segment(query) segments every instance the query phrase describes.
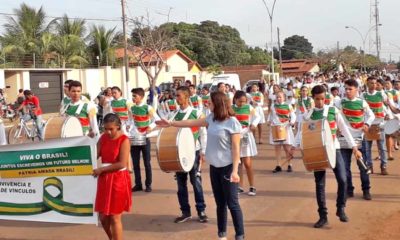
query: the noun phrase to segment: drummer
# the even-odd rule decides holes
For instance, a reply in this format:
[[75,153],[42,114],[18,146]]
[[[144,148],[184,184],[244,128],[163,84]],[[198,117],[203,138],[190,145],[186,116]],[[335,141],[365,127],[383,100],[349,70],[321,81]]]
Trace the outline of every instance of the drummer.
[[[377,89],[377,79],[371,75],[367,80],[367,91],[362,94],[360,98],[365,99],[369,106],[374,113],[375,117],[374,121],[372,122],[372,126],[378,127],[379,129],[383,128],[384,120],[390,113],[388,109],[383,103],[392,104],[388,100],[387,95],[383,92]],[[379,131],[381,132],[379,141],[377,139],[377,144],[379,153],[379,157],[381,162],[381,175],[388,175],[387,166],[387,160],[384,147],[384,140],[383,131]],[[367,162],[368,166],[370,169],[371,173],[373,173],[373,164],[372,160],[371,151],[373,141],[366,140]]]
[[[364,135],[368,130],[375,118],[374,114],[365,100],[357,97],[359,86],[357,81],[352,79],[345,82],[345,93],[346,95],[336,107],[340,109],[342,113],[353,138],[362,141],[360,146],[358,146],[363,154],[364,161],[368,158],[368,154],[365,150],[366,145],[364,140],[362,140]],[[347,197],[354,197],[354,188],[352,180],[351,163],[352,149],[344,148],[342,146],[341,151],[342,157],[345,163],[347,182]],[[371,200],[370,187],[370,181],[368,173],[368,169],[366,169],[360,164],[358,164],[363,194],[363,198],[366,200]]]
[[168,119],[172,118],[177,110],[178,106],[175,98],[174,97],[172,92],[168,90],[166,90],[165,93],[166,98],[163,103],[164,107],[163,107],[165,110],[166,116]]
[[[325,87],[321,85],[316,85],[311,91],[313,99],[315,103],[315,108],[311,109],[304,117],[305,121],[310,120],[320,120],[324,118],[328,120],[332,137],[333,137],[336,150],[336,165],[333,170],[335,175],[338,186],[336,206],[337,208],[336,214],[342,222],[348,222],[348,218],[345,213],[346,197],[346,192],[347,188],[346,183],[346,175],[344,162],[341,155],[339,142],[336,137],[337,130],[340,130],[341,134],[346,138],[346,140],[353,149],[353,153],[357,158],[361,158],[361,152],[359,152],[357,146],[344,121],[338,109],[333,106],[326,106],[325,98],[326,96],[326,91]],[[328,223],[327,216],[327,211],[325,193],[326,170],[314,171],[314,174],[316,186],[316,195],[318,206],[319,220],[314,225],[315,228],[320,228]]]
[[[63,90],[64,92],[64,97],[62,101],[61,100],[60,109],[60,114],[62,117],[65,113],[66,109],[67,109],[69,104],[71,103],[71,99],[69,91],[69,84],[75,80],[73,80],[69,79],[64,82]],[[84,95],[81,95],[81,100],[82,100],[86,103],[90,102],[89,101]]]
[[93,138],[94,137],[99,138],[99,130],[96,117],[97,109],[95,105],[90,102],[86,102],[82,97],[82,84],[78,81],[73,81],[69,83],[69,94],[71,101],[65,111],[66,116],[74,116],[78,118],[82,126],[83,133]]
[[114,113],[120,118],[122,126],[122,131],[123,131],[126,136],[127,134],[127,122],[129,117],[128,114],[128,110],[132,107],[133,103],[122,97],[122,92],[120,88],[116,86],[115,86],[111,88],[113,98],[111,101],[110,105],[113,113]]
[[281,125],[285,125],[286,135],[285,141],[279,142],[274,142],[271,130],[270,132],[270,144],[275,146],[275,155],[277,163],[273,173],[282,172],[281,153],[281,149],[283,145],[286,156],[286,160],[284,163],[288,163],[287,172],[292,172],[293,170],[291,162],[293,158],[293,153],[292,148],[295,144],[293,132],[292,127],[295,123],[296,119],[295,113],[291,105],[286,103],[284,92],[279,91],[275,94],[276,97],[275,103],[271,105],[270,113],[268,117],[267,124],[271,126],[272,131],[273,126]]
[[[204,127],[195,127],[191,128],[196,144],[196,148],[195,161],[192,169],[188,173],[182,172],[177,172],[176,177],[178,188],[177,194],[182,214],[175,219],[174,223],[181,223],[185,222],[191,218],[191,208],[189,202],[187,183],[188,175],[192,185],[195,198],[197,214],[198,214],[198,220],[203,223],[208,221],[208,218],[205,212],[206,206],[204,198],[201,175],[200,172],[201,166],[201,162],[204,161],[205,148],[207,140],[206,139],[207,134]],[[205,118],[201,111],[197,110],[190,106],[189,100],[190,96],[190,92],[189,88],[185,86],[182,86],[177,89],[176,100],[179,106],[179,109],[174,117],[174,121],[179,121],[191,119],[196,119]]]
[[[160,119],[152,106],[147,104],[144,100],[145,92],[143,88],[133,88],[131,91],[134,104],[130,107],[129,116],[129,123],[127,123],[129,126],[129,136],[132,137],[137,134],[142,135],[142,136],[152,131],[152,129],[156,126],[154,122]],[[145,170],[145,177],[146,175],[145,184],[145,192],[152,192],[152,180],[151,157],[151,146],[150,139],[146,138],[146,142],[144,146],[141,142],[137,146],[135,142],[131,142],[131,154],[134,170],[135,180],[135,184],[133,188],[132,187],[132,192],[143,191],[142,178],[141,180],[140,157],[141,152],[142,154]]]
[[254,183],[254,173],[253,171],[251,157],[258,155],[256,143],[253,135],[252,130],[255,130],[260,120],[258,113],[251,105],[247,104],[247,97],[245,92],[239,90],[235,92],[234,99],[235,104],[231,107],[235,113],[235,117],[240,123],[242,127],[241,142],[241,150],[240,155],[241,159],[241,163],[239,166],[239,171],[240,181],[239,186],[238,193],[243,193],[243,165],[245,166],[248,180],[250,185],[248,195],[251,196],[256,196],[256,189]]

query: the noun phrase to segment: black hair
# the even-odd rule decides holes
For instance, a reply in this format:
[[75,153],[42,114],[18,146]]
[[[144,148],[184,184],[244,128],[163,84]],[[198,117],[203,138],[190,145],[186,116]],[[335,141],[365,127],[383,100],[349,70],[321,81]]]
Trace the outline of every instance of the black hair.
[[337,87],[333,87],[329,90],[332,92],[337,90],[338,92],[339,88]]
[[117,86],[114,86],[110,89],[112,90],[116,90],[121,93],[122,93],[121,89]]
[[190,95],[190,91],[188,87],[184,86],[179,86],[181,87],[178,87],[176,91],[179,91],[184,92],[187,97],[191,96]]
[[33,95],[32,91],[30,90],[24,90],[23,94],[26,96]]
[[326,93],[326,90],[324,86],[321,85],[317,85],[313,87],[311,91],[312,97],[313,97],[318,94],[325,93]]
[[75,80],[69,79],[65,81],[64,84],[64,85],[68,85]]
[[82,84],[78,81],[73,81],[69,83],[69,89],[70,91],[72,87],[80,87],[82,90]]
[[188,87],[190,88],[191,87],[195,89],[196,89],[196,86],[194,84],[190,84]]
[[358,82],[356,80],[350,79],[345,81],[345,85],[352,87],[358,88],[359,86]]
[[145,93],[143,88],[133,88],[131,91],[131,93],[139,95],[139,96],[144,97]]
[[220,82],[217,84],[217,88],[221,88],[220,87],[223,83],[225,86],[225,83],[224,82]]
[[378,83],[382,85],[383,87],[384,85],[384,80],[382,79],[378,79],[377,82]]
[[234,100],[236,100],[242,97],[246,97],[247,99],[246,93],[243,91],[239,90],[235,92],[234,96]]
[[120,119],[118,115],[114,113],[109,113],[104,117],[103,122],[104,125],[108,123],[112,123],[116,124],[119,128],[119,130],[121,130],[121,126],[122,124]]
[[375,80],[377,79],[373,76],[369,76],[367,79],[367,82],[374,80]]

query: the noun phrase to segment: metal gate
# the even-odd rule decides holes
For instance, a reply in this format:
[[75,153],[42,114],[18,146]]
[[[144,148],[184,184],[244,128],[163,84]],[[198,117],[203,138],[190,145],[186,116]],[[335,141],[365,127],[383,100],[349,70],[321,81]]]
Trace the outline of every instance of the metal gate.
[[44,113],[51,113],[58,112],[60,104],[62,97],[62,90],[63,92],[62,83],[62,72],[30,72],[30,87],[36,97],[37,96],[39,98],[41,107]]

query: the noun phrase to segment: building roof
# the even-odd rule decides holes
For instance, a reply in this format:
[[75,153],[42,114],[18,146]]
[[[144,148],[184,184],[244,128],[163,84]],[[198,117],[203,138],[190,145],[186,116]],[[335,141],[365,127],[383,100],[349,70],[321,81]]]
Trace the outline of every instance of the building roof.
[[[160,53],[160,55],[163,60],[163,61],[167,61],[172,57],[176,55],[180,56],[180,57],[188,63],[188,70],[191,70],[194,65],[196,65],[201,71],[202,69],[198,62],[194,61],[191,59],[189,57],[179,50],[175,49],[176,50],[168,50]],[[130,49],[129,47],[127,54],[130,60],[129,62],[132,64],[137,64],[136,56],[137,58],[142,52],[141,53],[141,48],[137,47],[131,47]],[[143,61],[144,63],[148,63],[151,61],[155,61],[156,54],[155,53],[150,55],[144,56]],[[115,50],[115,55],[117,59],[120,59],[124,57],[124,48],[120,48]]]
[[284,76],[291,76],[302,75],[311,71],[314,67],[318,65],[318,63],[314,61],[303,59],[299,59],[297,60],[286,60],[282,61],[282,65],[280,66],[282,70]]

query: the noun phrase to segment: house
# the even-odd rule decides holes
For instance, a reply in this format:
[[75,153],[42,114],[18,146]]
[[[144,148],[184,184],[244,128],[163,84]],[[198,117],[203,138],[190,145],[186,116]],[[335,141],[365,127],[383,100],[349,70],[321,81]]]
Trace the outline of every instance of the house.
[[320,70],[318,63],[311,60],[301,59],[298,59],[294,60],[286,60],[282,61],[282,65],[280,65],[282,72],[283,77],[300,77],[308,73],[318,73]]
[[[198,84],[202,80],[201,78],[203,70],[201,66],[195,61],[189,58],[189,57],[179,50],[175,49],[176,50],[168,50],[160,53],[160,56],[165,65],[161,71],[159,76],[157,80],[157,85],[163,82],[171,82],[178,81],[183,82],[190,79],[193,84]],[[133,47],[128,50],[127,54],[129,58],[129,66],[137,68],[136,75],[136,82],[138,86],[148,85],[147,75],[145,73],[139,66],[137,59],[137,55],[141,54],[141,49],[137,47]],[[149,54],[143,57],[143,63],[151,68],[155,68],[158,59],[155,53]],[[115,55],[117,59],[123,59],[124,53],[122,48],[115,50]]]

